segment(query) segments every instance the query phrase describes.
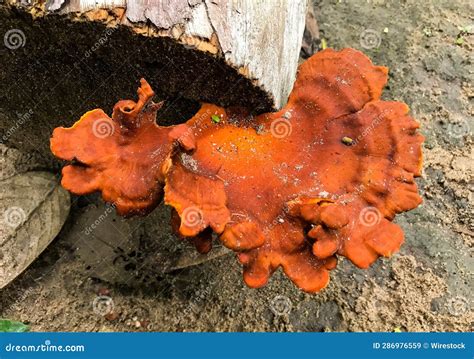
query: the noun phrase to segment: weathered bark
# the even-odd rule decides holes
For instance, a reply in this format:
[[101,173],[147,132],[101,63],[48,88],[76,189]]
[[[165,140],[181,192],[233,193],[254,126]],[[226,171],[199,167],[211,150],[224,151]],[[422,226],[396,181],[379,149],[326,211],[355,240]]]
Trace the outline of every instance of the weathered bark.
[[92,1],[86,0],[52,0],[45,2],[10,1],[0,6],[0,35],[4,37],[4,45],[0,49],[0,140],[8,145],[29,151],[36,149],[48,157],[49,136],[53,128],[59,125],[69,125],[86,111],[98,107],[110,112],[113,105],[118,99],[132,97],[140,77],[145,77],[156,91],[158,99],[167,99],[167,106],[160,115],[158,121],[163,124],[180,122],[188,118],[196,111],[199,101],[210,102],[225,106],[243,106],[257,113],[279,107],[285,102],[294,80],[305,20],[306,0],[266,0],[259,2],[248,0],[179,0],[145,1],[111,0]]

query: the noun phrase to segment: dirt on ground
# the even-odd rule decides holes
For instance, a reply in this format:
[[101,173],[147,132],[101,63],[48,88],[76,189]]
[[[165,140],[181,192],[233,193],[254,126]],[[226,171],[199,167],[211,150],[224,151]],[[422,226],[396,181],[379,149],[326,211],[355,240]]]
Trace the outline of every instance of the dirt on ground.
[[[472,59],[474,12],[468,1],[386,1],[382,0],[336,1],[324,0],[314,3],[322,43],[337,49],[352,47],[364,51],[375,64],[389,66],[390,72],[389,83],[384,93],[384,99],[402,101],[410,106],[412,115],[421,123],[421,131],[426,138],[424,145],[424,172],[418,183],[425,202],[414,211],[397,216],[396,221],[404,230],[406,241],[399,253],[388,259],[379,259],[369,270],[361,270],[342,258],[336,270],[332,271],[330,285],[318,294],[311,295],[300,292],[280,271],[274,275],[267,286],[261,289],[250,289],[243,284],[240,266],[233,254],[219,247],[211,259],[188,255],[192,247],[173,236],[169,230],[170,214],[168,209],[161,207],[145,218],[121,219],[96,196],[74,197],[70,216],[59,236],[31,267],[0,293],[0,316],[28,323],[33,331],[470,331],[474,318],[472,309],[474,220],[473,213],[473,182],[474,160],[472,132],[474,128],[472,100],[474,95]],[[19,172],[35,169],[36,158],[10,150],[3,155],[14,157],[16,165],[7,170]]]

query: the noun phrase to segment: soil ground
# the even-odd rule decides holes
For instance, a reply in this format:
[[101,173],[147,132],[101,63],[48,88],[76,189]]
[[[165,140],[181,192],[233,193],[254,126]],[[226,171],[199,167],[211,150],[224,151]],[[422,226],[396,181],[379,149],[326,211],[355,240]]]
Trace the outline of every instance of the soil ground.
[[[389,259],[381,259],[368,270],[359,270],[346,260],[341,260],[337,270],[332,272],[330,286],[314,296],[300,291],[278,271],[266,287],[258,290],[247,288],[242,281],[240,267],[233,255],[220,251],[217,257],[195,266],[170,270],[176,263],[165,263],[167,258],[188,258],[189,247],[169,234],[169,210],[160,208],[144,219],[123,220],[107,209],[96,196],[75,198],[70,217],[59,236],[27,271],[0,293],[0,316],[28,323],[33,331],[472,331],[473,245],[473,178],[474,162],[472,133],[474,129],[472,101],[474,92],[472,59],[474,11],[468,1],[387,1],[381,0],[337,1],[324,0],[314,3],[322,37],[330,48],[351,47],[362,50],[376,63],[390,67],[390,79],[383,98],[406,102],[421,126],[426,139],[424,146],[424,175],[418,182],[425,201],[418,209],[396,217],[405,232],[406,242],[399,253]],[[31,168],[31,157],[11,152],[10,156],[16,156],[19,172]],[[85,233],[99,217],[101,221],[91,233]],[[113,312],[104,317],[102,312],[113,304]],[[104,295],[112,299],[104,302]]]

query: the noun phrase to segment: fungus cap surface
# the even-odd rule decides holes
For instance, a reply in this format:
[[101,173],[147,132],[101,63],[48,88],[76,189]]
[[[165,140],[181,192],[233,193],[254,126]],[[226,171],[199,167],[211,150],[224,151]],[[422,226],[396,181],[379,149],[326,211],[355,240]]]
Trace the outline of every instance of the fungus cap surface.
[[[408,108],[404,103],[381,101],[380,96],[387,79],[387,68],[373,65],[365,55],[352,49],[337,51],[328,49],[316,54],[300,66],[295,84],[287,105],[280,111],[249,118],[243,111],[206,104],[185,124],[165,128],[155,125],[153,109],[146,108],[151,96],[146,83],[142,82],[141,93],[149,94],[137,102],[119,102],[111,119],[116,123],[133,124],[109,138],[108,149],[89,133],[95,119],[104,115],[101,109],[88,113],[70,129],[56,129],[52,139],[52,153],[63,159],[80,161],[63,169],[63,186],[78,194],[101,190],[105,200],[114,202],[121,213],[136,213],[155,207],[164,184],[164,201],[175,209],[174,226],[182,236],[193,238],[197,248],[204,252],[210,250],[211,242],[209,228],[218,235],[224,245],[237,252],[244,269],[244,280],[250,287],[260,287],[266,284],[272,273],[280,266],[297,286],[308,292],[316,292],[328,284],[330,270],[335,267],[337,255],[343,255],[362,268],[366,268],[380,256],[389,256],[398,250],[403,241],[403,232],[392,220],[396,214],[416,207],[422,202],[413,178],[420,175],[422,136],[417,133],[418,124],[408,115]],[[128,114],[120,104],[129,106],[133,116]],[[124,173],[134,174],[124,181]]]

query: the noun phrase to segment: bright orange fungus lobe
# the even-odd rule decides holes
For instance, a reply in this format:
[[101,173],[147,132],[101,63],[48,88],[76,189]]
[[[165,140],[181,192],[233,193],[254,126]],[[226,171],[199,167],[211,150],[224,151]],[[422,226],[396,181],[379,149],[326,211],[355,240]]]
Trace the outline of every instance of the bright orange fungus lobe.
[[[403,232],[392,220],[395,214],[415,208],[422,202],[413,177],[420,176],[423,138],[417,131],[418,125],[408,114],[408,108],[404,103],[381,101],[380,96],[387,79],[387,68],[373,65],[365,55],[352,49],[337,51],[328,49],[316,54],[300,66],[295,84],[287,104],[281,111],[257,116],[251,121],[240,112],[204,103],[198,113],[184,124],[163,128],[155,124],[156,111],[161,106],[151,102],[153,92],[146,81],[142,80],[138,102],[120,101],[115,107],[111,119],[101,110],[88,111],[72,128],[56,128],[50,143],[54,156],[72,162],[63,169],[62,186],[74,193],[83,194],[101,190],[104,199],[114,203],[121,214],[147,213],[161,201],[163,189],[165,203],[174,208],[173,223],[180,235],[191,239],[200,252],[211,250],[212,232],[216,233],[224,245],[237,252],[244,269],[244,280],[251,287],[262,287],[279,266],[298,287],[308,292],[317,292],[328,284],[330,270],[336,266],[336,255],[345,256],[360,268],[366,268],[380,256],[389,256],[398,250],[403,241]],[[216,115],[221,119],[218,123],[212,120]]]

